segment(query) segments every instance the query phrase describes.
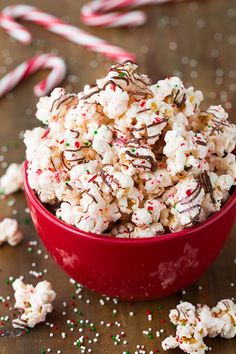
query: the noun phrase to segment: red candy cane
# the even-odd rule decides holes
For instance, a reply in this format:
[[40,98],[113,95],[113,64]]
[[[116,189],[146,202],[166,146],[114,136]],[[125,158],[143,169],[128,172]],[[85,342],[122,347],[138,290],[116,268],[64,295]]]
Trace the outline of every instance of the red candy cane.
[[34,7],[26,5],[15,5],[4,8],[0,16],[0,26],[10,35],[22,43],[27,44],[31,43],[31,34],[25,27],[17,23],[15,19],[20,19],[30,21],[40,25],[52,32],[60,35],[68,40],[85,47],[92,51],[99,53],[116,61],[121,62],[128,59],[131,60],[135,60],[134,55],[123,49],[113,45],[74,26],[68,24],[56,17],[46,13]]
[[[168,2],[179,1],[181,0],[111,0],[102,0],[98,1],[92,1],[82,7],[81,13],[82,19],[88,26],[112,27],[131,26],[136,26],[141,25],[145,23],[147,18],[144,12],[140,11],[119,12],[120,9],[126,8],[129,10],[136,7],[147,5],[155,5],[164,3]],[[108,13],[110,11],[115,11],[115,12]]]
[[3,77],[0,81],[0,97],[2,97],[21,82],[32,74],[42,69],[52,69],[51,73],[43,80],[34,87],[34,91],[36,96],[40,96],[44,95],[48,93],[59,84],[61,83],[65,76],[66,72],[66,66],[64,60],[54,55],[50,54],[41,54],[43,55],[38,55],[22,63],[18,66],[12,71]]

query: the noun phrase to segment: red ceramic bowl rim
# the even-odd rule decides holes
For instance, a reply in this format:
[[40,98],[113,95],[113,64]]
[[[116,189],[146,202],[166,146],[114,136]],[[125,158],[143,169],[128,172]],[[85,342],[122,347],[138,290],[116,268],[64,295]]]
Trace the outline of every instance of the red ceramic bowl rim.
[[105,235],[99,234],[89,233],[79,229],[60,220],[49,211],[47,210],[36,196],[34,191],[30,187],[28,183],[27,174],[27,161],[25,161],[24,166],[24,180],[25,190],[26,194],[30,197],[30,199],[42,214],[48,219],[59,226],[67,231],[73,232],[77,237],[87,237],[95,239],[103,242],[118,243],[126,243],[139,244],[146,243],[161,242],[169,240],[175,238],[185,237],[192,234],[196,234],[206,228],[220,218],[230,210],[236,203],[236,189],[233,193],[223,207],[217,212],[198,225],[184,230],[172,233],[165,234],[161,236],[156,237],[136,238],[135,239],[110,237]]

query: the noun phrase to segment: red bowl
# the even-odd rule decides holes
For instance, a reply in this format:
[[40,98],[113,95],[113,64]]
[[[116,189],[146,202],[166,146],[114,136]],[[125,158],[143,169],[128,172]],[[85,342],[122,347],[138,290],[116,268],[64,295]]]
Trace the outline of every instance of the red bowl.
[[28,184],[27,177],[27,163],[24,165],[24,178],[25,192],[32,219],[39,236],[49,252],[62,269],[77,281],[92,290],[113,297],[117,297],[123,300],[137,300],[152,299],[165,296],[173,293],[198,279],[209,266],[219,253],[223,246],[235,219],[236,211],[236,190],[220,211],[208,218],[205,222],[186,230],[162,236],[139,239],[121,239],[88,233],[66,224],[58,219],[44,207]]

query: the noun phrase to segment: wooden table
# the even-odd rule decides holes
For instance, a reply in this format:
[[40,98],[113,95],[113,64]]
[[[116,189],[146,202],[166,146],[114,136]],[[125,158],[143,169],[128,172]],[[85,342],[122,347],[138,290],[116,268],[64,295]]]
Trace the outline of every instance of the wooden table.
[[[5,245],[0,248],[0,296],[12,297],[0,305],[0,316],[9,315],[8,305],[13,304],[13,295],[9,278],[24,275],[26,280],[35,284],[37,280],[29,273],[33,270],[44,273],[42,278],[51,281],[57,293],[54,312],[48,316],[49,325],[39,325],[27,335],[18,337],[11,331],[10,336],[0,338],[0,354],[29,354],[44,353],[51,348],[51,353],[80,353],[80,349],[72,344],[84,333],[90,338],[96,338],[92,344],[86,346],[93,348],[94,353],[99,354],[134,353],[137,345],[145,344],[146,352],[162,353],[160,340],[174,331],[168,320],[169,310],[177,305],[179,300],[188,300],[194,303],[203,302],[213,306],[218,299],[236,297],[236,240],[232,232],[222,254],[201,279],[182,292],[161,300],[134,304],[124,303],[115,304],[112,300],[106,300],[103,307],[100,302],[101,296],[92,293],[86,289],[81,291],[82,299],[75,295],[75,286],[69,282],[69,278],[55,265],[41,245],[27,213],[23,192],[0,201],[0,216],[16,216],[20,222],[25,235],[24,241],[15,249]],[[188,1],[177,4],[168,4],[147,9],[149,23],[144,27],[130,30],[120,29],[89,29],[89,31],[131,50],[137,54],[141,72],[149,74],[154,81],[174,74],[182,75],[186,82],[192,82],[195,87],[203,89],[209,103],[222,103],[230,110],[231,119],[235,121],[236,107],[234,98],[236,89],[235,79],[236,75],[235,51],[236,45],[236,0],[207,0],[195,2]],[[0,29],[0,75],[6,72],[37,52],[57,52],[66,58],[69,68],[69,76],[63,86],[71,90],[79,91],[84,84],[92,82],[98,77],[103,75],[107,66],[111,65],[101,58],[38,27],[27,23],[34,36],[33,45],[26,47],[13,41]],[[24,146],[19,136],[23,130],[31,128],[39,124],[34,118],[36,100],[32,92],[33,84],[46,75],[41,72],[30,78],[10,95],[0,101],[0,139],[2,150],[0,158],[7,162],[20,161],[24,160]],[[48,1],[28,0],[24,2],[41,8],[49,12],[64,18],[73,24],[84,27],[80,20],[80,8],[83,1],[67,0]],[[212,348],[213,354],[236,354],[236,340],[215,339],[206,341]],[[79,332],[80,323],[74,329],[65,322],[69,319],[74,320],[82,319],[93,323],[96,328],[89,330],[86,323],[84,332]],[[21,1],[1,0],[1,8]],[[125,333],[120,344],[114,345],[115,335]],[[165,333],[160,338],[156,337],[156,330],[164,329]],[[142,333],[149,328],[152,329],[153,338]],[[0,330],[10,329],[10,321],[7,321]],[[151,310],[153,321],[148,321],[147,314]],[[29,241],[38,241],[37,246],[29,246]],[[61,332],[67,333],[66,339],[62,338]],[[63,307],[63,302],[67,302],[67,307]],[[6,153],[4,145],[8,148]]]

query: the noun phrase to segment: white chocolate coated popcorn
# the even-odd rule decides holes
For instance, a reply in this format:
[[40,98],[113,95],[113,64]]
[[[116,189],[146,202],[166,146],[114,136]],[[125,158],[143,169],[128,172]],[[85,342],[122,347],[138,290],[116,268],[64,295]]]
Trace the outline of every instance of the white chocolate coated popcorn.
[[8,195],[18,191],[18,190],[23,189],[23,165],[21,164],[14,163],[10,164],[5,173],[0,179],[0,190],[6,195]]
[[39,282],[35,287],[30,284],[26,284],[19,278],[14,281],[12,285],[15,292],[15,303],[14,307],[19,313],[18,317],[12,321],[13,327],[18,328],[27,328],[25,327],[33,328],[37,323],[44,322],[48,313],[52,312],[53,308],[52,303],[55,300],[56,294],[52,289],[52,287],[50,283],[46,281]]
[[23,236],[23,235],[19,227],[17,220],[9,218],[4,218],[0,223],[0,245],[4,242],[8,242],[9,245],[14,246],[15,246],[22,240]]
[[186,302],[181,303],[174,309],[170,311],[170,321],[176,326],[176,337],[171,336],[167,337],[162,343],[162,347],[165,351],[170,349],[181,348],[185,353],[192,354],[204,354],[208,349],[203,340],[206,336],[213,337],[220,336],[227,339],[234,338],[236,335],[236,306],[233,301],[229,299],[225,299],[218,302],[216,306],[211,309],[206,305],[198,305],[197,308],[190,303]]
[[66,93],[64,89],[56,88],[49,97],[40,98],[37,108],[36,117],[47,126],[43,128],[36,128],[25,133],[26,154],[28,162],[28,179],[30,187],[35,190],[41,202],[52,206],[56,216],[65,222],[85,231],[117,237],[126,237],[135,238],[156,236],[190,227],[204,220],[211,214],[219,210],[230,196],[231,188],[235,183],[236,173],[236,164],[233,149],[235,145],[235,126],[229,123],[227,114],[221,106],[211,106],[204,111],[199,108],[204,95],[192,87],[187,88],[179,78],[171,77],[151,85],[148,76],[137,73],[137,64],[128,61],[122,64],[113,65],[104,78],[97,80],[95,85],[86,85],[81,93],[75,94]]

